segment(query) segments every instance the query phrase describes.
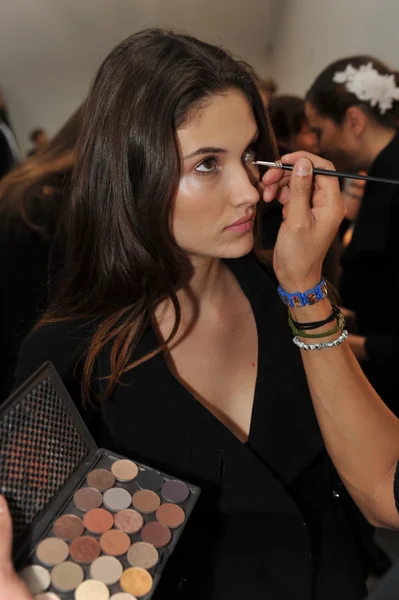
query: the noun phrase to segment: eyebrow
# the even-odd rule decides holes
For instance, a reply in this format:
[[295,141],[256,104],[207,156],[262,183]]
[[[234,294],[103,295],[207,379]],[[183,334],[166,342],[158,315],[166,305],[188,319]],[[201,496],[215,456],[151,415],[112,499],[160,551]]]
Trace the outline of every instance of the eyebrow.
[[[191,158],[195,156],[206,154],[225,154],[229,151],[225,148],[217,147],[210,146],[208,147],[201,147],[189,154],[184,157],[184,160]],[[256,140],[259,135],[259,131],[257,130],[247,145],[247,147]]]

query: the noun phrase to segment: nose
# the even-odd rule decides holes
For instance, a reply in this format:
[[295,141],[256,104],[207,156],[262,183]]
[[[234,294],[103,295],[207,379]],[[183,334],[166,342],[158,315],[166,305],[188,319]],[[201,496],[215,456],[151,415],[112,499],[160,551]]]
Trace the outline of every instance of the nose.
[[260,194],[257,188],[257,184],[259,183],[259,170],[257,166],[249,163],[243,163],[239,168],[235,169],[230,181],[232,190],[231,196],[233,204],[237,206],[244,204],[251,205],[256,205],[260,199]]

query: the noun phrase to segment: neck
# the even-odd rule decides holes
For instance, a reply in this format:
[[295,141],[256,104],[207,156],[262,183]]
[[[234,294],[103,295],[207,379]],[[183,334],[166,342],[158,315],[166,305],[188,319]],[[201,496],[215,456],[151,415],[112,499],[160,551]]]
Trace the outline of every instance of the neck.
[[375,160],[382,151],[392,140],[396,133],[395,128],[384,128],[377,126],[368,128],[365,131],[361,141],[362,155],[362,161],[364,165],[364,170],[368,171]]

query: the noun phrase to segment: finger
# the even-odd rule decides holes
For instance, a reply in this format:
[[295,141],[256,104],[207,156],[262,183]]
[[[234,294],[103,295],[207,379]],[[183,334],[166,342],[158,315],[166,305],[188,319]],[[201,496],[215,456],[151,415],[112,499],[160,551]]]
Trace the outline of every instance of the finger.
[[309,159],[305,158],[300,158],[295,164],[294,170],[292,172],[290,183],[290,216],[296,224],[304,224],[309,217],[311,205],[311,195],[313,183],[313,166]]
[[269,168],[262,177],[262,180],[265,185],[270,185],[276,183],[278,183],[285,175],[285,171],[281,169],[273,168]]
[[264,192],[263,195],[263,199],[268,202],[276,198],[281,190],[289,184],[291,175],[287,173],[283,174],[280,180],[274,183],[265,184]]
[[4,497],[0,495],[0,568],[7,566],[11,563],[12,549],[12,521],[10,513],[8,508],[7,503]]

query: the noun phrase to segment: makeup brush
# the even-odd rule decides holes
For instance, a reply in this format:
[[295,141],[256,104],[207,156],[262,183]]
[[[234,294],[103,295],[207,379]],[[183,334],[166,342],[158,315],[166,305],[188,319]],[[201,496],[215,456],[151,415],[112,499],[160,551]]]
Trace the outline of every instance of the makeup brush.
[[[314,174],[329,176],[334,176],[340,178],[356,179],[358,180],[369,181],[399,185],[399,180],[388,179],[364,175],[360,175],[355,173],[348,173],[342,172],[323,169],[314,168],[313,171]],[[295,165],[290,164],[286,164],[279,162],[255,161],[254,160],[253,164],[266,166],[272,168],[277,168],[292,171]]]

